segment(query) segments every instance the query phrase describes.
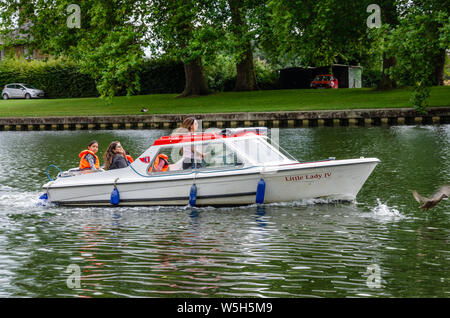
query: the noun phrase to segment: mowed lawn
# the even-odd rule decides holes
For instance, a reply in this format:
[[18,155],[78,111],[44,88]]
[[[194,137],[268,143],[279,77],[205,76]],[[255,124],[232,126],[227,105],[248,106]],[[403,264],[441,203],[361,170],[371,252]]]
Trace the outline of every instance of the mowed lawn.
[[[165,94],[143,95],[128,97],[114,97],[110,104],[99,98],[49,99],[19,100],[0,100],[0,117],[64,116],[106,115],[173,114],[239,112],[262,112],[285,111],[358,109],[365,108],[388,108],[411,107],[410,98],[411,91],[405,88],[386,91],[378,91],[374,89],[364,88],[360,89],[317,90],[309,89],[259,91],[249,92],[230,92],[218,93],[207,96],[201,96],[185,98],[177,98],[177,94]],[[432,88],[429,103],[431,107],[442,106],[450,106],[450,86]],[[149,110],[145,113],[141,112],[142,107]]]

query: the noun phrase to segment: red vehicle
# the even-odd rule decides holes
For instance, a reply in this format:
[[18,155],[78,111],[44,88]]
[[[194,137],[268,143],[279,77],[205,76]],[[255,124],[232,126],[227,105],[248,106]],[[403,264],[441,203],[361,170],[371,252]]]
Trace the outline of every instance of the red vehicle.
[[332,74],[329,74],[325,75],[317,75],[311,83],[310,87],[313,88],[333,88],[337,89],[338,87],[338,81],[336,77],[335,78]]

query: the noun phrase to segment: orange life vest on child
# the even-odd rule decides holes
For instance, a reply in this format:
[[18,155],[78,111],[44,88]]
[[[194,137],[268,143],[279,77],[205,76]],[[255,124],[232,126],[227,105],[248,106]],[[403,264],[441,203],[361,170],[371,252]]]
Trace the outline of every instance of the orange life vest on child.
[[126,155],[126,158],[127,160],[130,164],[133,163],[134,160],[133,159],[130,155]]
[[79,155],[80,159],[80,163],[79,166],[80,170],[86,169],[90,169],[91,168],[89,163],[85,158],[86,155],[89,154],[93,155],[95,159],[95,166],[98,170],[100,168],[100,164],[99,159],[92,151],[88,150],[83,150]]
[[[153,166],[157,172],[166,171],[168,170],[169,166],[168,160],[168,156],[167,156],[163,154],[158,154],[160,155],[157,155],[153,164]],[[152,166],[150,166],[148,170],[148,172],[152,172]]]

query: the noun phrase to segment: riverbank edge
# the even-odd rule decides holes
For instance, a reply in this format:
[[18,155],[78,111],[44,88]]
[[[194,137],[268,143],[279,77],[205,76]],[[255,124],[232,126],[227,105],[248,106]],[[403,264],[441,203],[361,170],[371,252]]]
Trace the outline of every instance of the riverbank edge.
[[426,114],[417,113],[413,108],[350,109],[344,110],[296,111],[257,112],[211,113],[181,114],[120,115],[106,116],[68,116],[34,117],[0,117],[0,131],[49,130],[95,130],[118,129],[172,129],[178,127],[186,117],[193,116],[199,120],[203,129],[214,127],[223,128],[264,126],[269,128],[280,127],[298,128],[305,127],[336,126],[366,126],[389,125],[419,125],[450,124],[450,107],[431,107]]

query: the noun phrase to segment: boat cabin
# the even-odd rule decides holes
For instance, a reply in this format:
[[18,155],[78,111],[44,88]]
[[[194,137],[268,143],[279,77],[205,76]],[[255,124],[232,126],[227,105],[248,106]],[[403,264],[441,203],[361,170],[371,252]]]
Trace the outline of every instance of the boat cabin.
[[[294,158],[273,143],[269,143],[267,138],[265,129],[258,129],[236,129],[222,130],[208,133],[182,134],[161,137],[155,141],[148,156],[144,153],[143,157],[139,158],[142,162],[148,163],[147,174],[149,175],[190,170],[215,170],[232,169],[259,166],[265,166],[298,163]],[[183,165],[183,161],[189,163],[190,160],[191,165]]]

